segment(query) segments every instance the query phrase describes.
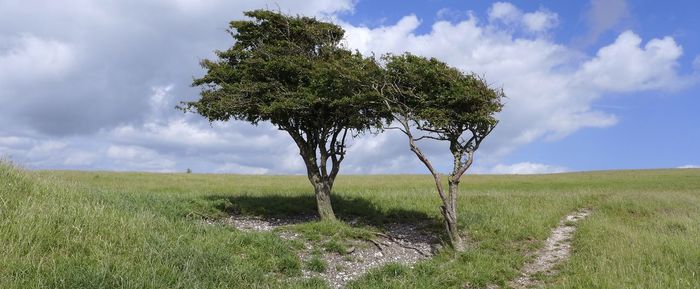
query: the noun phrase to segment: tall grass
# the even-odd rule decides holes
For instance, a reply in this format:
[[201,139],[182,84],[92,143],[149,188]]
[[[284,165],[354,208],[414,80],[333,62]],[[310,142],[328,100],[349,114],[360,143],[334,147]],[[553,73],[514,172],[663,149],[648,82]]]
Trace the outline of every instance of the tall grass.
[[[303,176],[260,176],[126,173],[58,171],[25,172],[4,164],[0,166],[0,288],[325,288],[324,281],[299,277],[303,265],[297,256],[299,245],[279,238],[271,233],[246,233],[224,226],[204,225],[201,217],[220,218],[232,212],[267,216],[314,214],[312,189]],[[527,253],[539,247],[562,216],[578,208],[587,207],[594,209],[593,215],[578,224],[572,258],[560,268],[561,274],[543,279],[553,288],[700,288],[700,170],[654,170],[650,171],[618,171],[528,176],[467,176],[463,183],[459,204],[459,223],[469,236],[471,246],[467,252],[458,255],[448,250],[411,268],[399,265],[385,266],[350,284],[350,288],[482,288],[489,284],[506,285],[528,259]],[[428,221],[437,235],[441,232],[438,200],[428,175],[395,176],[340,176],[336,182],[334,204],[337,214],[344,219],[358,219],[361,225],[381,229],[384,222]],[[358,231],[345,225],[311,223],[293,227],[300,232],[311,236],[338,229],[347,237],[359,236],[364,229]]]
[[[244,234],[222,226],[208,226],[184,216],[177,217],[171,214],[176,209],[160,210],[150,208],[158,196],[134,196],[98,190],[89,192],[83,187],[65,182],[50,176],[30,177],[4,164],[0,169],[3,182],[0,191],[3,201],[0,228],[0,242],[2,249],[0,256],[0,288],[228,288],[307,287],[305,283],[288,278],[299,275],[301,264],[288,243],[269,234]],[[164,197],[162,207],[186,200],[175,197]]]

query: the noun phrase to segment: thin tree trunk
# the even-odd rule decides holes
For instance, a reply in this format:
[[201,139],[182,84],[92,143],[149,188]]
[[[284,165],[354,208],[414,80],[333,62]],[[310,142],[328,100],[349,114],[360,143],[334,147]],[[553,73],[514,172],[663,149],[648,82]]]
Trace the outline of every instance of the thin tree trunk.
[[459,232],[457,225],[458,216],[457,215],[457,198],[458,188],[459,182],[454,181],[450,177],[449,184],[449,192],[448,203],[443,202],[442,211],[445,223],[446,230],[449,237],[452,246],[455,250],[460,252],[465,250],[464,244]]
[[457,251],[464,251],[464,246],[457,227],[456,198],[456,191],[458,187],[458,182],[454,184],[453,180],[454,174],[449,178],[449,191],[446,195],[439,173],[435,169],[427,158],[416,144],[407,121],[403,120],[401,122],[404,127],[404,132],[408,138],[410,148],[419,159],[428,169],[434,179],[439,196],[442,202],[441,211],[443,216],[447,234],[449,238],[450,245]]

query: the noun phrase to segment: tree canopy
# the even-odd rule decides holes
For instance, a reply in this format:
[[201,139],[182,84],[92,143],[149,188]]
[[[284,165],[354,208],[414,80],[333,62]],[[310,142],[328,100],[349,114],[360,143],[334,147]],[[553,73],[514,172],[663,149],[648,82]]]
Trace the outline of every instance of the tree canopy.
[[[459,182],[461,177],[471,165],[474,159],[474,153],[479,147],[484,138],[489,135],[498,122],[495,116],[503,108],[502,99],[504,95],[502,90],[493,89],[482,79],[474,74],[466,74],[434,58],[428,58],[407,54],[400,55],[387,55],[383,57],[385,64],[384,77],[375,88],[383,95],[387,107],[393,115],[392,119],[401,126],[395,127],[402,131],[408,138],[410,148],[425,165],[434,177],[438,193],[443,203],[442,210],[448,235],[456,248],[461,249],[462,242],[457,229],[457,212],[456,208]],[[423,138],[448,142],[453,156],[453,169],[448,178],[449,190],[445,192],[439,173],[417,144]]]
[[341,47],[344,31],[336,25],[319,21],[314,18],[302,17],[292,17],[265,10],[256,10],[244,13],[255,20],[232,21],[228,31],[236,41],[232,48],[225,51],[216,51],[219,60],[204,60],[200,63],[207,71],[206,75],[193,81],[193,85],[202,87],[201,100],[186,103],[211,121],[235,119],[248,121],[255,124],[261,121],[269,121],[283,128],[297,129],[303,132],[337,127],[363,130],[380,124],[381,119],[374,107],[365,105],[378,99],[366,86],[367,80],[375,77],[378,68],[373,60]]
[[280,129],[288,132],[299,148],[310,180],[315,188],[321,218],[334,218],[329,196],[336,176],[346,152],[346,142],[348,138],[372,128],[381,128],[385,110],[378,94],[371,86],[371,80],[381,75],[381,70],[373,58],[368,58],[341,46],[345,31],[335,24],[323,22],[311,17],[290,16],[267,10],[257,10],[244,13],[252,19],[231,22],[229,32],[236,42],[230,49],[216,52],[217,60],[203,60],[200,65],[208,71],[205,75],[193,81],[193,86],[201,87],[201,99],[185,103],[185,110],[193,110],[212,121],[241,120],[256,124],[262,121],[269,121]]
[[[408,138],[410,148],[434,176],[439,195],[443,203],[442,209],[447,231],[454,246],[462,243],[456,226],[457,215],[456,208],[459,180],[474,161],[474,154],[485,137],[491,132],[498,122],[495,116],[502,108],[503,91],[492,88],[481,78],[474,74],[466,74],[436,59],[407,54],[397,55],[385,55],[380,62],[347,49],[341,44],[345,33],[340,26],[308,17],[290,16],[267,10],[257,10],[244,13],[250,19],[231,22],[228,32],[236,42],[226,51],[216,51],[216,60],[202,60],[201,65],[207,71],[204,76],[194,79],[193,85],[202,88],[199,100],[183,103],[183,110],[197,112],[211,121],[241,120],[256,124],[263,121],[269,122],[288,133],[297,145],[316,195],[318,213],[322,219],[335,219],[330,196],[334,182],[346,153],[347,140],[373,128],[382,129],[384,123],[397,123]],[[448,141],[454,160],[453,170],[448,179],[449,191],[444,190],[439,174],[417,144],[422,139]]]

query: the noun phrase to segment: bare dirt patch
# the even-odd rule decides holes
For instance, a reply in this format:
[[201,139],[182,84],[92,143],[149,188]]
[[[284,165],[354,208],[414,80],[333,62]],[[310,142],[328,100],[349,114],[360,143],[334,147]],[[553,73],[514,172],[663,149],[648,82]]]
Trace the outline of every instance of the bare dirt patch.
[[[326,268],[320,272],[315,271],[303,265],[302,274],[303,278],[317,277],[326,280],[332,288],[342,288],[350,281],[364,275],[370,270],[391,263],[396,263],[410,266],[423,259],[433,256],[438,247],[438,239],[425,231],[426,223],[395,223],[384,225],[384,233],[379,233],[372,240],[348,240],[347,252],[341,254],[334,252],[326,252],[315,243],[304,241],[304,248],[300,252],[299,257],[304,265],[316,258],[323,260]],[[315,216],[309,216],[294,218],[266,218],[236,215],[219,221],[206,221],[211,224],[222,223],[233,226],[242,231],[255,231],[260,232],[273,231],[282,238],[290,240],[301,240],[300,234],[284,230],[273,230],[282,226],[317,220]]]
[[519,289],[530,288],[536,286],[541,285],[540,281],[533,278],[536,274],[554,275],[558,273],[555,269],[556,266],[566,260],[570,256],[571,250],[571,240],[576,230],[575,223],[589,216],[591,212],[589,209],[583,209],[566,216],[562,219],[546,241],[544,247],[536,252],[534,261],[525,265],[520,276],[508,284],[511,288]]
[[313,221],[318,219],[314,216],[301,216],[297,217],[275,218],[271,217],[267,218],[251,216],[234,215],[225,219],[214,221],[210,220],[206,222],[213,224],[218,222],[230,225],[242,231],[253,231],[260,232],[271,231],[276,228],[281,226]]

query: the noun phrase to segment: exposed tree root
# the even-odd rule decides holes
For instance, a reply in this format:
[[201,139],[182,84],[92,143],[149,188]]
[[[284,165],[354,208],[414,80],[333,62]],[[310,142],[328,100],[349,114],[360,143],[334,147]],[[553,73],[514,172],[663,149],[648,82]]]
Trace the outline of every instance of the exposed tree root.
[[[414,250],[415,251],[421,255],[426,257],[430,257],[431,255],[424,252],[418,248],[408,245],[404,244],[404,241],[398,240],[392,236],[387,234],[381,233],[376,233],[376,235],[383,237],[389,240],[395,244],[406,249]],[[377,243],[373,241],[372,242],[376,245],[378,244]]]

